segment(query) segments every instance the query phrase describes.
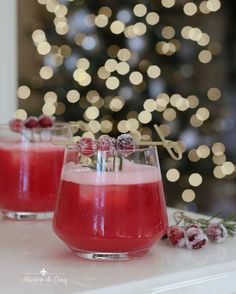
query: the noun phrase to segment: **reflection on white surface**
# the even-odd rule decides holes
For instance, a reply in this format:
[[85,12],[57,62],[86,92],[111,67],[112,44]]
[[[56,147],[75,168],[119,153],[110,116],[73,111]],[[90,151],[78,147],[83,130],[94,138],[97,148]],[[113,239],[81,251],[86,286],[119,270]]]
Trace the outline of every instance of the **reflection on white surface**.
[[[142,258],[136,260],[119,262],[98,262],[83,260],[74,255],[55,235],[51,228],[51,223],[47,221],[35,222],[20,222],[0,220],[0,258],[1,262],[0,273],[0,282],[1,288],[0,293],[21,294],[21,293],[48,294],[55,293],[59,294],[96,293],[102,294],[111,293],[169,293],[179,294],[192,293],[205,294],[211,291],[215,294],[229,294],[236,293],[236,238],[229,238],[224,244],[215,244],[209,243],[205,248],[198,251],[192,251],[185,249],[177,249],[170,246],[167,241],[163,240],[153,248],[151,252]],[[27,283],[19,284],[19,280],[25,272],[39,272],[44,268],[50,273],[62,273],[68,280],[67,286],[59,283],[40,287],[27,285]]]

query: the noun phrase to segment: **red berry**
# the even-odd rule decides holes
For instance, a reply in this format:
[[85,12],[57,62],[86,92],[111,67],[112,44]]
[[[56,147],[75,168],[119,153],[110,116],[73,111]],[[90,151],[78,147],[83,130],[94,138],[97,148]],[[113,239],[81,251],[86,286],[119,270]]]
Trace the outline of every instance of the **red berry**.
[[115,155],[116,151],[115,146],[115,139],[110,137],[111,136],[105,135],[101,135],[97,142],[97,150],[100,151],[105,151],[107,157],[111,157]]
[[131,135],[129,134],[121,134],[116,140],[116,149],[118,152],[120,154],[126,157],[127,156],[131,154],[134,150],[135,148],[135,144],[133,139]]
[[92,138],[84,137],[77,142],[78,149],[81,154],[85,156],[89,156],[93,155],[96,150],[96,143]]
[[19,119],[13,119],[9,122],[9,126],[12,131],[16,132],[20,132],[24,126],[24,124],[23,120]]
[[44,128],[48,128],[53,126],[54,121],[52,117],[45,115],[41,115],[38,120],[38,123],[40,127]]
[[25,121],[24,124],[26,128],[34,128],[38,127],[38,118],[33,116],[28,117]]
[[207,241],[207,237],[202,230],[194,227],[187,229],[187,231],[185,231],[185,235],[186,245],[188,249],[199,249],[205,246]]
[[169,242],[176,247],[184,247],[185,245],[185,232],[183,228],[177,225],[172,225],[174,226],[170,226],[167,234]]
[[208,225],[206,232],[207,236],[209,240],[216,243],[220,243],[224,241],[228,235],[227,229],[226,229],[224,225],[219,223],[212,223]]

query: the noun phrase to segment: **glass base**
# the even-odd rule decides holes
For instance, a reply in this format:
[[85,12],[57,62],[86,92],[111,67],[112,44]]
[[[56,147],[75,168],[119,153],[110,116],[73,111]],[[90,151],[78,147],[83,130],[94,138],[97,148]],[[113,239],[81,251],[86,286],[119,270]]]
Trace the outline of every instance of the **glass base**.
[[3,216],[6,218],[18,220],[41,220],[52,219],[53,215],[53,212],[22,212],[14,211],[2,210]]
[[95,252],[78,250],[73,248],[71,248],[74,253],[78,256],[82,258],[90,260],[103,261],[122,261],[139,258],[140,257],[147,253],[148,251],[147,249],[138,251],[128,252]]

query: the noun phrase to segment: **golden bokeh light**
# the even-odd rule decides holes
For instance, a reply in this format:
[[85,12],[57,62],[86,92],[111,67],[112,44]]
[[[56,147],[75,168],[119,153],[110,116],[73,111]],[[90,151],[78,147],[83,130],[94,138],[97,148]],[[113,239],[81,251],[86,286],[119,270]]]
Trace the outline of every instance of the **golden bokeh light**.
[[208,50],[203,50],[199,53],[198,57],[200,62],[205,63],[209,63],[212,59],[212,53]]
[[225,176],[225,175],[222,170],[221,167],[222,166],[216,166],[213,171],[213,176],[214,174],[215,178],[219,179],[223,179]]
[[220,99],[221,97],[221,93],[220,89],[216,88],[210,88],[207,93],[208,98],[213,101],[216,101]]
[[123,48],[119,50],[117,56],[118,57],[120,61],[127,61],[131,58],[131,54],[130,50],[127,49],[127,48]]
[[192,16],[197,13],[197,5],[192,2],[188,2],[184,5],[183,9],[184,13],[188,16]]
[[162,30],[162,36],[166,39],[172,39],[175,35],[175,29],[173,27],[169,26],[165,26]]
[[186,202],[190,202],[194,201],[194,200],[196,196],[195,197],[195,193],[194,191],[190,189],[187,189],[183,191],[182,195],[182,199]]
[[147,24],[151,25],[155,25],[159,22],[160,18],[158,14],[155,12],[149,12],[146,16],[146,20]]
[[42,42],[46,41],[46,36],[44,31],[39,29],[35,30],[32,34],[32,38],[34,42],[36,45]]
[[102,121],[101,122],[101,131],[104,133],[110,133],[112,131],[113,125],[111,121],[109,120],[104,120]]
[[162,6],[166,8],[170,8],[174,6],[175,4],[175,0],[161,0],[161,2]]
[[82,86],[88,86],[91,82],[91,76],[84,70],[79,68],[75,70],[73,74],[73,78]]
[[152,119],[152,116],[150,112],[148,111],[141,111],[138,116],[138,118],[141,123],[145,124],[149,123]]
[[90,67],[90,63],[88,59],[86,58],[81,58],[77,60],[76,64],[77,68],[79,68],[85,71]]
[[89,106],[85,112],[85,114],[89,120],[95,120],[99,115],[99,110],[98,108],[94,106],[90,106],[90,108]]
[[137,4],[133,9],[134,15],[138,17],[142,17],[146,15],[147,11],[147,9],[145,5],[143,4]]
[[157,105],[155,100],[151,99],[146,99],[143,105],[144,109],[149,112],[154,112],[152,111],[156,110]]
[[226,155],[224,154],[220,154],[222,155],[213,155],[212,160],[214,164],[218,165],[222,165],[226,160]]
[[52,103],[52,104],[57,102],[57,94],[55,92],[51,91],[50,91],[46,93],[45,92],[44,99],[45,103]]
[[39,72],[41,78],[47,80],[51,78],[52,78],[53,74],[53,69],[49,66],[45,66],[41,67],[41,68]]
[[202,176],[198,173],[194,173],[189,176],[189,181],[190,185],[196,187],[202,184]]
[[104,6],[100,8],[98,12],[99,14],[103,14],[107,16],[109,19],[111,17],[112,13],[112,12],[111,8],[107,6]]
[[209,147],[206,145],[201,145],[197,148],[196,152],[200,159],[201,158],[206,158],[210,155],[210,151],[211,152]]
[[163,118],[167,121],[171,121],[175,120],[177,115],[175,110],[172,108],[168,108],[164,110],[163,114]]
[[40,55],[46,55],[50,52],[51,48],[50,44],[48,42],[44,41],[42,42],[40,42],[37,46],[37,50]]
[[110,29],[113,34],[120,34],[124,31],[125,27],[124,23],[118,20],[116,20],[112,22],[110,26]]
[[100,14],[96,16],[95,21],[96,26],[101,28],[105,27],[108,23],[108,18],[107,16],[103,14]]
[[17,96],[21,99],[26,99],[30,96],[31,92],[30,88],[28,86],[22,85],[23,86],[19,86],[17,90]]
[[76,90],[72,89],[73,90],[68,91],[67,96],[67,100],[72,103],[75,103],[79,101],[80,97],[80,93]]
[[196,118],[201,121],[204,121],[208,119],[210,115],[210,113],[208,109],[204,107],[202,107],[198,109],[196,113]]
[[50,116],[54,115],[54,114],[56,110],[56,108],[54,104],[49,103],[45,103],[42,108],[42,109],[43,114]]
[[111,90],[114,90],[118,88],[120,84],[120,82],[118,78],[114,76],[109,77],[106,81],[106,87]]
[[25,120],[27,117],[27,112],[23,109],[17,109],[15,112],[14,117],[20,119]]
[[177,169],[173,168],[172,168],[168,170],[166,174],[166,178],[169,180],[167,181],[174,182],[178,181],[180,177],[180,173]]
[[160,76],[161,72],[161,71],[159,67],[155,65],[152,65],[148,67],[147,73],[150,78],[154,79]]
[[116,67],[117,72],[121,75],[124,75],[128,73],[130,69],[130,67],[128,63],[123,61],[121,62],[119,62]]
[[129,122],[126,120],[122,120],[118,123],[117,127],[119,131],[119,132],[123,133],[127,133],[129,130]]
[[89,127],[92,133],[96,134],[97,133],[101,130],[101,125],[98,121],[94,120],[91,120],[88,124]]
[[143,76],[140,72],[136,71],[135,71],[131,73],[129,77],[130,83],[134,85],[138,85],[142,83],[143,81]]
[[217,142],[213,144],[212,147],[212,151],[214,155],[219,156],[223,154],[224,154],[225,150],[225,148],[224,144],[220,142]]
[[112,73],[107,70],[105,70],[107,69],[103,66],[99,68],[97,73],[99,78],[104,80],[108,78],[111,74]]
[[110,72],[114,72],[117,68],[117,64],[118,64],[116,60],[114,59],[107,59],[104,66],[107,71]]

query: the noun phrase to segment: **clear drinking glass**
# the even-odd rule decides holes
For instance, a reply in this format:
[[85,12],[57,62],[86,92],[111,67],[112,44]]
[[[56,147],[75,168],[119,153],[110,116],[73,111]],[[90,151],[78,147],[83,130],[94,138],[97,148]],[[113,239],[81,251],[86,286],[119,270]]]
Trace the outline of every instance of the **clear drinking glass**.
[[127,157],[117,156],[110,157],[105,151],[96,151],[92,157],[83,157],[75,146],[70,146],[66,148],[64,164],[62,171],[58,198],[53,221],[53,228],[57,235],[80,257],[97,260],[124,260],[137,257],[148,251],[167,231],[168,223],[159,162],[155,146],[142,149],[137,149]]
[[64,146],[53,144],[58,142],[72,140],[72,135],[70,126],[66,124],[56,124],[50,128],[44,128],[24,129],[20,132],[14,132],[6,125],[0,125],[0,209],[6,217],[14,219],[44,219],[52,217],[55,206],[57,192],[60,180],[60,176],[64,155]]

